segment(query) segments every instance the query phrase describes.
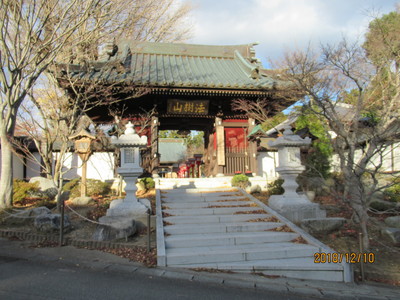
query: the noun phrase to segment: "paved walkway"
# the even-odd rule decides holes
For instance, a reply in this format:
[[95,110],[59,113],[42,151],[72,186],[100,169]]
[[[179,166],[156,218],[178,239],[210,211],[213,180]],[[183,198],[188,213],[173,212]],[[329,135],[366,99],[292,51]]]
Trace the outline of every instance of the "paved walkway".
[[267,278],[255,275],[247,274],[238,274],[195,272],[190,270],[159,267],[155,268],[146,268],[139,264],[117,256],[99,251],[75,248],[71,246],[50,248],[29,248],[30,242],[24,241],[10,241],[4,238],[0,238],[0,264],[17,259],[23,259],[34,262],[45,262],[49,263],[53,262],[62,263],[66,266],[71,266],[94,270],[102,271],[121,272],[129,275],[129,273],[138,272],[144,276],[156,276],[186,280],[193,282],[213,283],[250,289],[256,289],[287,294],[289,298],[292,295],[300,295],[322,299],[400,299],[400,289],[396,287],[390,287],[382,285],[373,285],[349,283],[340,283],[290,279],[284,278]]

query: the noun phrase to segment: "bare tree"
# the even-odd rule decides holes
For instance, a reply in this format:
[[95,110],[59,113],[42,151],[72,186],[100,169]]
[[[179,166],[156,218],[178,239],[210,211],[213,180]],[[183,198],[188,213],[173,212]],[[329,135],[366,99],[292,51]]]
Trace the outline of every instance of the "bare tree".
[[363,234],[363,244],[365,249],[369,249],[368,222],[368,210],[369,204],[375,192],[382,188],[379,184],[379,176],[382,172],[383,153],[399,136],[400,127],[398,119],[400,110],[400,74],[397,67],[392,68],[389,60],[382,60],[379,65],[373,64],[366,55],[364,49],[357,44],[344,40],[336,46],[323,46],[320,53],[313,52],[310,48],[303,52],[299,51],[286,54],[284,61],[279,66],[286,70],[285,79],[294,83],[306,93],[304,104],[309,106],[314,112],[325,120],[333,133],[332,146],[340,161],[340,169],[344,178],[343,182],[344,188],[343,199],[350,205],[354,212]]
[[258,123],[262,123],[266,120],[272,116],[271,102],[266,99],[258,99],[254,101],[243,99],[236,99],[232,101],[232,109],[236,111],[240,111],[246,113],[248,117],[253,119],[257,121]]
[[[76,34],[81,27],[89,18],[94,9],[99,6],[105,7],[109,3],[102,3],[98,0],[73,0],[69,1],[43,0],[1,0],[0,5],[0,66],[0,93],[1,97],[0,132],[2,161],[0,187],[0,208],[10,206],[12,202],[12,146],[9,139],[13,136],[17,113],[19,107],[40,76],[61,52],[68,48],[72,49],[74,45],[87,38],[85,34],[80,35]],[[102,24],[93,24],[94,28]]]
[[179,6],[172,0],[159,1],[149,0],[132,0],[128,1],[116,0],[0,0],[0,62],[1,66],[0,75],[0,93],[1,97],[0,132],[2,161],[0,187],[0,209],[12,205],[12,147],[10,140],[14,133],[17,113],[21,104],[44,73],[54,61],[75,62],[82,62],[98,57],[97,49],[100,42],[122,37],[170,41],[183,39],[189,31],[187,27],[179,30],[181,24],[185,21],[190,8],[187,4]]

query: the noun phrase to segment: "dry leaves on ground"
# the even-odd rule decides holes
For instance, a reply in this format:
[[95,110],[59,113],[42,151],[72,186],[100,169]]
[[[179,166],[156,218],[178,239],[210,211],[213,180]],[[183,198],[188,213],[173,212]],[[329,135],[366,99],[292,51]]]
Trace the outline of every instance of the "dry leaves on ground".
[[234,213],[235,215],[242,214],[267,214],[267,212],[263,210],[253,210],[249,211],[239,211]]
[[250,203],[252,204],[235,205],[214,205],[206,207],[208,208],[228,208],[239,207],[237,208],[244,207],[256,207],[258,206],[254,203]]
[[217,269],[211,268],[191,268],[193,269],[189,269],[196,272],[200,272],[217,273],[224,273],[233,274],[234,272],[230,270]]
[[308,242],[301,236],[300,236],[296,238],[291,241],[292,242],[296,244],[308,244]]
[[272,222],[277,223],[275,222],[280,222],[280,220],[273,216],[270,217],[265,218],[261,218],[253,219],[246,221],[249,222]]
[[214,201],[217,202],[229,202],[244,201],[249,201],[249,198],[241,198],[237,199],[227,199]]
[[267,231],[285,232],[294,232],[291,228],[286,225],[282,225],[284,226],[281,226],[274,228],[266,230]]
[[141,263],[148,267],[155,267],[157,264],[157,253],[156,249],[151,249],[151,251],[147,253],[147,249],[143,247],[137,247],[131,248],[126,247],[122,248],[115,249],[107,248],[99,248],[98,250],[116,255],[125,258],[129,259],[129,260]]

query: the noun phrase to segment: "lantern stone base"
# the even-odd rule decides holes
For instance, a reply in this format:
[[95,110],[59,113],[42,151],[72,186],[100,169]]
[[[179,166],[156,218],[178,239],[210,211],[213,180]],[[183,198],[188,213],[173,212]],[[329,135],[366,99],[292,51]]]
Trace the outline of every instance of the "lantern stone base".
[[131,217],[135,218],[137,216],[147,215],[148,212],[151,211],[150,201],[147,199],[117,199],[110,202],[110,207],[107,211],[106,216],[110,216]]
[[326,211],[321,209],[319,204],[310,202],[306,196],[302,195],[298,195],[296,196],[292,195],[288,196],[282,195],[274,195],[270,197],[267,205],[277,212],[291,221],[295,223],[299,223],[305,219],[317,219],[326,218]]
[[92,239],[99,241],[105,241],[125,238],[126,239],[131,235],[135,234],[137,228],[136,223],[134,219],[130,217],[122,217],[118,216],[112,217],[108,216],[104,216],[98,219],[101,224],[98,225],[92,237]]

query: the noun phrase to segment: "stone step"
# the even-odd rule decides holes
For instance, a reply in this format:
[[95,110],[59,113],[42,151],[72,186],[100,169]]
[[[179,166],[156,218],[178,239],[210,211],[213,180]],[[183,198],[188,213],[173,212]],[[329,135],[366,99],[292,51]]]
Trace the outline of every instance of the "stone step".
[[301,257],[307,257],[313,261],[314,259],[314,253],[319,251],[319,248],[311,245],[287,243],[268,243],[264,244],[251,244],[232,246],[214,246],[190,248],[166,248],[167,262],[168,266],[172,266],[188,264],[211,263],[216,262],[220,263],[227,262],[234,262],[258,260],[267,260],[288,258]]
[[228,189],[181,189],[177,189],[163,190],[162,194],[176,194],[197,195],[201,195],[206,196],[208,195],[219,196],[223,194],[228,194],[239,193],[241,192],[236,189],[232,188]]
[[212,269],[227,270],[235,272],[251,272],[262,273],[268,276],[280,276],[300,279],[317,280],[336,281],[340,282],[347,281],[344,277],[344,265],[332,263],[320,264],[315,264],[313,258],[307,257],[301,258],[295,257],[297,258],[287,258],[267,260],[259,260],[235,262],[221,262],[179,265],[174,266],[176,267],[193,268],[207,268]]
[[289,242],[298,237],[299,234],[291,232],[270,232],[265,231],[261,232],[242,232],[222,233],[212,234],[206,233],[193,235],[195,234],[174,235],[165,237],[165,244],[167,248],[188,247],[221,246],[234,245],[256,244],[265,243],[270,243]]
[[184,195],[186,196],[179,195],[173,196],[175,195],[165,195],[161,197],[161,199],[163,204],[168,203],[184,203],[205,202],[221,202],[221,203],[225,201],[247,201],[248,199],[247,197],[235,195],[229,196],[210,197],[198,196],[194,196]]
[[233,214],[241,212],[256,212],[260,210],[262,208],[258,207],[228,207],[226,208],[207,208],[189,209],[191,208],[184,209],[186,208],[180,209],[164,209],[163,212],[171,216],[187,216],[206,215],[210,215]]
[[188,208],[193,209],[199,208],[222,207],[236,207],[245,206],[250,207],[253,205],[254,208],[254,202],[250,201],[230,201],[222,202],[204,201],[200,202],[196,201],[197,202],[176,202],[164,203],[163,206],[166,209],[184,209]]
[[[158,230],[162,247],[159,252],[159,265],[166,266],[188,268],[207,268],[229,270],[236,272],[258,272],[268,275],[317,280],[351,281],[349,266],[344,264],[314,264],[314,253],[332,251],[313,239],[292,224],[281,221],[277,222],[268,222],[275,213],[247,194],[229,188],[204,190],[194,189],[181,189],[163,190],[157,204],[160,218]],[[273,229],[285,225],[294,228],[293,232],[272,231]],[[300,244],[295,240],[301,236],[310,242],[310,244]],[[240,207],[240,205],[250,205],[257,202],[257,206]],[[165,217],[161,217],[161,211],[161,207]],[[244,214],[234,214],[239,211]]]
[[164,226],[164,232],[166,235],[183,234],[216,233],[233,232],[238,232],[263,231],[273,229],[285,224],[277,222],[234,222],[236,223],[206,224],[195,224],[184,226],[182,224],[176,225],[170,225]]
[[246,222],[250,220],[254,220],[268,218],[272,216],[268,214],[243,214],[229,215],[223,214],[225,215],[209,215],[187,216],[178,216],[164,217],[163,220],[171,224],[204,224],[217,223],[240,222]]
[[162,194],[190,194],[214,194],[212,195],[230,192],[231,193],[236,193],[240,192],[236,189],[238,188],[228,187],[222,187],[218,188],[186,188],[166,189],[162,190]]

